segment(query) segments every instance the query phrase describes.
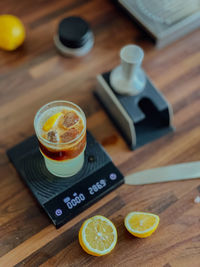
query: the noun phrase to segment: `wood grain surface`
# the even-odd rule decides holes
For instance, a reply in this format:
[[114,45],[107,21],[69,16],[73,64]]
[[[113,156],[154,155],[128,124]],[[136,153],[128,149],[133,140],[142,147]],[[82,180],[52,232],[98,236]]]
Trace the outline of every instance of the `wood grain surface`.
[[[0,12],[14,14],[20,17],[25,24],[27,35],[24,45],[15,52],[0,51],[0,216],[0,267],[17,266],[177,266],[200,266],[200,204],[195,204],[194,199],[200,192],[200,179],[195,180],[138,186],[123,185],[72,220],[58,230],[56,230],[21,179],[6,155],[6,150],[33,134],[33,118],[39,107],[52,100],[61,99],[73,101],[82,107],[86,114],[88,128],[111,156],[114,162],[124,175],[133,172],[153,167],[190,161],[200,160],[200,29],[163,49],[158,51],[143,31],[110,1],[102,0],[61,0],[53,1],[43,0],[29,1],[1,0],[0,5]],[[145,53],[143,68],[172,105],[174,112],[174,125],[177,131],[135,151],[130,151],[123,139],[93,94],[96,82],[96,75],[109,70],[119,64],[119,48],[129,43],[133,43],[141,46]],[[89,21],[95,36],[95,44],[93,50],[83,58],[65,58],[58,54],[53,43],[53,37],[60,19],[72,15],[80,15]],[[111,254],[103,257],[88,256],[81,248],[77,237],[79,228],[85,219],[96,214],[101,214],[111,219],[117,227],[118,241],[116,248]],[[160,226],[150,238],[140,239],[132,237],[125,229],[123,222],[125,215],[131,211],[148,211],[160,215]]]

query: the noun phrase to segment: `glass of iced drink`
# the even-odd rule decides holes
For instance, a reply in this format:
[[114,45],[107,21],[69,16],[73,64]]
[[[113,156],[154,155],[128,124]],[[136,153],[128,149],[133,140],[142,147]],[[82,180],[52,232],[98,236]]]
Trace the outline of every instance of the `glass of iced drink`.
[[84,152],[86,145],[86,120],[85,115],[81,108],[75,104],[71,102],[65,101],[54,101],[47,104],[40,108],[35,117],[34,122],[34,126],[37,138],[38,138],[40,150],[44,158],[45,164],[48,170],[53,174],[60,177],[69,177],[76,174],[82,167],[84,162]]

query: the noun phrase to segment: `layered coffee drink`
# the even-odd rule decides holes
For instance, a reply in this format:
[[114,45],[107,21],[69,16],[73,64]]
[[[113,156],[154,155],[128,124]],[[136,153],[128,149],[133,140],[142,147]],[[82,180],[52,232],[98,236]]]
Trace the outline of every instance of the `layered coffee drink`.
[[37,137],[39,142],[40,150],[44,158],[47,169],[53,174],[57,176],[63,177],[67,177],[71,176],[75,174],[82,168],[84,161],[84,152],[86,145],[86,119],[84,114],[82,110],[78,106],[71,102],[65,101],[54,101],[42,107],[37,113],[35,117],[34,124],[35,129]]

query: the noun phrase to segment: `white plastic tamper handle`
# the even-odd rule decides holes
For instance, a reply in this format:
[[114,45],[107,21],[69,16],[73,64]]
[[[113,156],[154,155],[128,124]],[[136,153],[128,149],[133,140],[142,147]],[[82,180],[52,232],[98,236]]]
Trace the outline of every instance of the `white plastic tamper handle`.
[[142,91],[145,85],[146,80],[145,75],[143,71],[140,66],[144,57],[144,53],[142,49],[138,46],[129,44],[131,45],[124,46],[120,51],[121,65],[120,65],[111,71],[110,78],[111,85],[116,92],[120,94],[136,95]]
[[130,80],[134,78],[135,73],[140,66],[144,57],[144,53],[142,49],[138,46],[134,45],[127,45],[121,49],[120,54],[122,69],[122,75],[123,75],[125,79]]

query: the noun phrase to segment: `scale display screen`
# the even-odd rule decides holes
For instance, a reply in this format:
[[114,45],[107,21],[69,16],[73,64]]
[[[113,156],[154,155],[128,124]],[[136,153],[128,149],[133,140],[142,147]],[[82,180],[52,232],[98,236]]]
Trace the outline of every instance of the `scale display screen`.
[[44,205],[46,211],[48,211],[48,214],[56,226],[59,227],[71,219],[84,210],[86,206],[89,207],[98,200],[121,184],[123,183],[123,177],[119,170],[114,166],[112,161],[105,166],[91,175],[87,177],[81,181],[54,198],[45,204]]

